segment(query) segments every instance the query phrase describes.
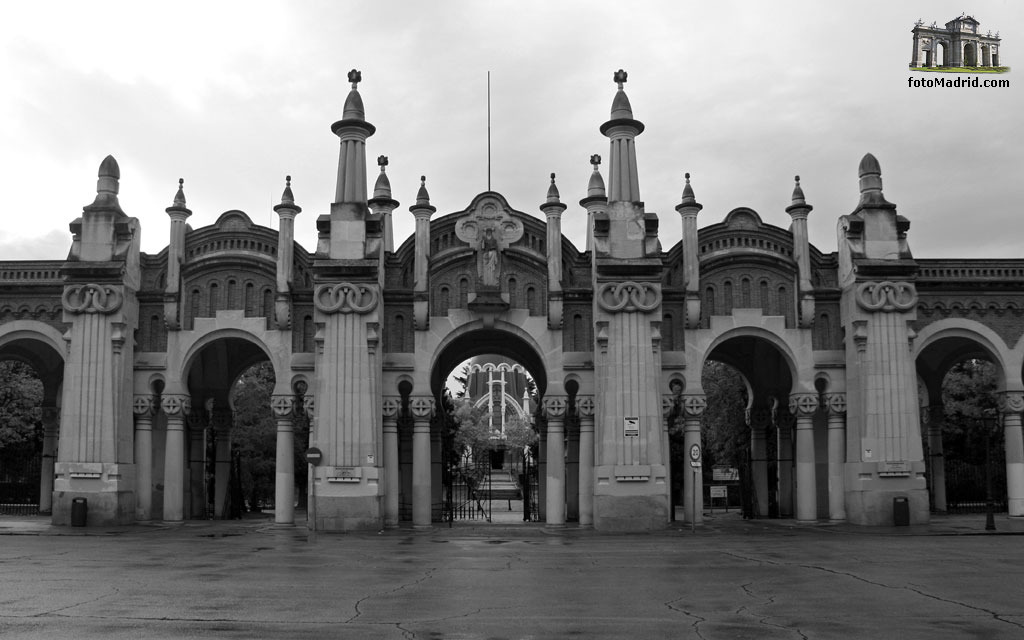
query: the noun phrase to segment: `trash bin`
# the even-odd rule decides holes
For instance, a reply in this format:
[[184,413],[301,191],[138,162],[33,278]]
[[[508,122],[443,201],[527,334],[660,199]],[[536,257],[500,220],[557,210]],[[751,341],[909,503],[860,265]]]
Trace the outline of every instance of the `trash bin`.
[[71,516],[71,526],[82,527],[86,526],[87,518],[87,499],[81,497],[72,499]]
[[893,520],[895,526],[909,526],[910,522],[909,505],[909,501],[907,497],[897,497],[893,499]]

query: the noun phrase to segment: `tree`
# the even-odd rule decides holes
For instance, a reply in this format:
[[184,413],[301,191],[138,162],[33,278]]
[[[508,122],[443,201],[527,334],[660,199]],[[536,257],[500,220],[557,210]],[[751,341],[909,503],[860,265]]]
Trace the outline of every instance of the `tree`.
[[274,494],[276,455],[276,422],[269,405],[275,384],[274,372],[269,362],[264,362],[250,368],[238,379],[231,393],[234,410],[231,438],[232,448],[238,451],[242,458],[241,477],[243,495],[247,496],[250,509],[258,511],[260,504],[268,502]]
[[42,441],[41,408],[43,393],[42,384],[35,372],[30,366],[19,361],[0,361],[0,449],[8,453],[23,453],[27,455],[33,455],[40,449]]
[[720,465],[739,468],[745,463],[749,449],[750,439],[750,431],[745,418],[745,413],[747,402],[747,390],[742,376],[732,367],[720,362],[708,360],[704,365],[702,373],[702,385],[706,394],[707,406],[703,418],[703,435],[705,464],[709,467]]
[[[944,413],[943,428],[944,453],[946,457],[980,462],[984,459],[985,441],[984,417],[995,415],[997,404],[996,396],[997,374],[995,366],[988,361],[977,359],[967,359],[951,367],[942,381],[942,397]],[[991,434],[993,447],[1002,447],[1002,429],[997,429]]]

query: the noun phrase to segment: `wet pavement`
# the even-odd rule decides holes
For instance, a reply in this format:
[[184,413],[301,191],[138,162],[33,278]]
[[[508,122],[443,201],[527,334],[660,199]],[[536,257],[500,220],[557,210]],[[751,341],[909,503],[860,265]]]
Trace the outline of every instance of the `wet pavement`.
[[653,533],[613,535],[569,527],[562,529],[512,522],[441,527],[425,532],[403,529],[353,534],[311,533],[301,526],[281,527],[266,519],[92,528],[52,527],[45,518],[0,518],[0,548],[0,637],[7,638],[676,638],[1024,638],[1024,536],[1024,520],[996,516],[996,533],[984,531],[985,515],[936,517],[927,527],[855,527],[851,525],[798,525],[791,521],[745,521],[732,514],[715,514],[695,531],[680,524]]

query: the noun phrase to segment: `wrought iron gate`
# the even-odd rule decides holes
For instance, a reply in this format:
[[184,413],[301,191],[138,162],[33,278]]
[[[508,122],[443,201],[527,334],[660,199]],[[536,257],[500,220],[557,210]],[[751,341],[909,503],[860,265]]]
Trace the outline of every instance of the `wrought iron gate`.
[[26,456],[0,451],[0,514],[7,515],[38,515],[39,509],[41,466],[41,459],[39,455]]

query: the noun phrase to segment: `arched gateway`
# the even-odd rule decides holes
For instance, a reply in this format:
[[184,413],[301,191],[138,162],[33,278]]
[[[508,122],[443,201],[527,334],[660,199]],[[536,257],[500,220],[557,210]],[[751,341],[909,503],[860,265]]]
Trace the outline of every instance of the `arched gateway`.
[[[599,129],[611,141],[607,187],[596,155],[582,208],[587,216],[587,242],[582,252],[561,234],[562,201],[553,174],[538,217],[518,211],[498,192],[479,193],[463,210],[435,217],[424,178],[412,207],[416,234],[395,247],[391,217],[396,208],[382,158],[372,197],[367,189],[365,144],[376,128],[366,121],[355,70],[342,118],[331,127],[341,144],[336,197],[317,223],[319,243],[312,253],[293,242],[297,207],[289,182],[277,207],[280,231],[260,227],[240,211],[229,211],[208,227],[192,230],[182,184],[169,208],[170,245],[156,256],[139,253],[139,221],[124,214],[118,202],[119,168],[112,157],[102,162],[96,199],[72,225],[73,243],[67,261],[0,264],[0,357],[44,354],[49,413],[61,421],[52,495],[54,523],[69,523],[73,498],[88,498],[90,523],[226,515],[222,468],[197,467],[196,444],[231,420],[230,386],[245,366],[269,360],[276,379],[271,405],[276,426],[276,520],[294,521],[293,418],[312,416],[311,444],[323,452],[310,477],[310,513],[318,529],[341,530],[430,525],[436,519],[438,412],[443,405],[443,380],[460,361],[487,352],[516,359],[538,384],[543,513],[548,527],[574,522],[602,530],[654,530],[676,517],[700,521],[707,471],[693,473],[686,459],[672,459],[670,441],[701,445],[705,394],[700,371],[709,359],[731,366],[745,381],[755,515],[767,516],[772,502],[781,516],[881,524],[893,522],[893,499],[909,501],[911,523],[927,522],[941,474],[925,463],[917,388],[921,378],[934,405],[941,368],[978,352],[999,366],[1011,514],[1024,515],[1024,453],[1021,448],[1024,263],[1017,261],[914,260],[906,243],[909,224],[883,196],[879,164],[869,153],[859,165],[860,198],[852,214],[840,217],[838,251],[824,254],[807,242],[808,205],[797,178],[786,229],[765,224],[758,213],[742,207],[698,231],[699,205],[687,175],[679,205],[684,239],[665,252],[658,242],[658,215],[645,210],[639,189],[635,142],[645,126],[633,117],[620,70],[609,120]],[[196,498],[206,475],[216,477],[212,511]],[[228,457],[212,449],[216,467]]]

